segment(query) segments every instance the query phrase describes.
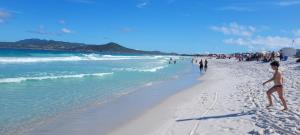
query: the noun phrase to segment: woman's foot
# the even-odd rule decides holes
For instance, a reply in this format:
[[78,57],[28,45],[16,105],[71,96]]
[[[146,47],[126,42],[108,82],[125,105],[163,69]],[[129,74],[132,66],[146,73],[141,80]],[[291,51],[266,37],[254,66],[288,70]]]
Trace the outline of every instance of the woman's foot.
[[288,108],[285,108],[281,111],[288,111]]

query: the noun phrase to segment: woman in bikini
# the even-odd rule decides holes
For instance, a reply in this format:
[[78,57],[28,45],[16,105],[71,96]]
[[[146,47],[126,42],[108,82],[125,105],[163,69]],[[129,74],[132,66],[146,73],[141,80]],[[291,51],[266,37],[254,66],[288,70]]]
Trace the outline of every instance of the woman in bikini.
[[279,62],[278,61],[274,61],[270,64],[272,68],[275,72],[272,78],[262,84],[264,85],[269,82],[274,81],[274,86],[267,91],[267,96],[269,101],[269,105],[266,107],[269,107],[273,105],[272,100],[272,93],[277,92],[282,103],[284,107],[283,111],[284,110],[288,110],[288,108],[285,100],[283,94],[283,79],[282,75],[280,71],[278,71],[279,66]]

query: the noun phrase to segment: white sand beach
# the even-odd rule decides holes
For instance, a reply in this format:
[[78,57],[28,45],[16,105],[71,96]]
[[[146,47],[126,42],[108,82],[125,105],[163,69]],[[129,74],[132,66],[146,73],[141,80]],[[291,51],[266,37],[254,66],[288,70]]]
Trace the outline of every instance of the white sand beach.
[[265,92],[274,84],[271,83],[265,86],[261,84],[272,76],[272,71],[268,63],[254,62],[239,62],[233,59],[221,60],[209,60],[209,69],[205,74],[199,78],[200,83],[192,87],[170,97],[162,102],[158,105],[150,109],[143,114],[109,133],[109,135],[222,135],[261,134],[277,134],[300,135],[300,65],[295,62],[295,58],[281,63],[281,67],[284,77],[284,81],[285,95],[289,109],[286,113],[281,111],[282,107],[278,99],[277,94],[273,94],[274,100],[274,107],[266,110],[267,100]]

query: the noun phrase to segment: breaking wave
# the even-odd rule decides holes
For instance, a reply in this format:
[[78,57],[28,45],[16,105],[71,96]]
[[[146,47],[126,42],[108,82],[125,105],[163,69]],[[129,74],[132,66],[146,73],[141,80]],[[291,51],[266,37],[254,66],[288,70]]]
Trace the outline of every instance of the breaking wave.
[[0,63],[26,63],[45,62],[60,62],[77,61],[105,61],[124,60],[130,60],[149,59],[160,59],[165,56],[119,56],[107,55],[89,54],[84,54],[80,56],[75,56],[57,57],[0,57]]
[[89,76],[101,77],[109,75],[111,75],[114,73],[112,72],[110,73],[99,73],[87,74],[83,74],[67,75],[50,76],[31,77],[24,77],[8,78],[4,78],[0,79],[0,83],[18,83],[31,80],[41,80],[54,79],[58,79],[75,78],[81,78]]

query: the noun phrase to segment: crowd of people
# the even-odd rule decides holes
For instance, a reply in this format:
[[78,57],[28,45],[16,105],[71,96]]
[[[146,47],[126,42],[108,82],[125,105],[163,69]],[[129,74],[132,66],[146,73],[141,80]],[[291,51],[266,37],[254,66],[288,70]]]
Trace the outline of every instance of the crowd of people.
[[267,62],[274,61],[276,57],[279,57],[282,61],[284,57],[283,56],[281,53],[276,52],[272,51],[274,52],[264,53],[246,53],[238,54],[234,54],[234,57],[240,61],[260,61]]
[[283,55],[282,53],[273,51],[274,52],[258,53],[260,52],[254,53],[237,53],[232,55],[231,57],[233,56],[235,58],[240,61],[257,61],[270,62],[275,61],[278,57],[280,61],[286,61],[288,57]]

